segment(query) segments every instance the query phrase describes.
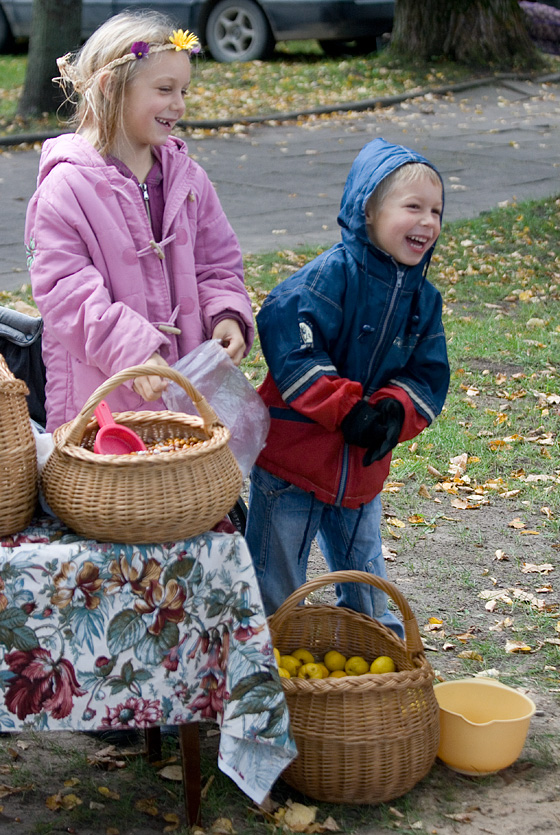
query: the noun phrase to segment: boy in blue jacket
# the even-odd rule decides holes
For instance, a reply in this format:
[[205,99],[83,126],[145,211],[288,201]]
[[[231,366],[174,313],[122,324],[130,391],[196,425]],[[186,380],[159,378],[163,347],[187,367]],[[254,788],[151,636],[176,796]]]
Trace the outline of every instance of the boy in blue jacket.
[[[316,536],[330,571],[356,569],[386,578],[380,528],[382,507],[380,497],[395,445],[419,434],[442,411],[449,383],[449,367],[441,315],[442,297],[425,276],[441,227],[444,188],[439,173],[426,159],[414,151],[378,138],[365,145],[353,164],[344,189],[338,220],[343,239],[272,290],[256,319],[268,373],[259,391],[270,410],[271,426],[267,442],[252,471],[246,536],[254,561],[267,615],[273,613],[288,595],[305,582],[310,545]],[[337,585],[337,603],[376,618],[403,638],[402,622],[387,608],[386,594],[362,582]]]

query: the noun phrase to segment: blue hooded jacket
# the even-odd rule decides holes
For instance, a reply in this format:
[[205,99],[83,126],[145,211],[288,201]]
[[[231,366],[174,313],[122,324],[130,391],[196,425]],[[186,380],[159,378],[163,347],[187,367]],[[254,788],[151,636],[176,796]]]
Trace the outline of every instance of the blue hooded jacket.
[[375,188],[389,174],[406,163],[423,163],[434,168],[424,157],[407,148],[376,139],[365,145],[353,164],[344,189],[338,221],[342,229],[342,240],[277,286],[267,297],[256,320],[269,373],[260,391],[271,413],[271,431],[257,464],[304,489],[312,490],[320,500],[354,508],[371,499],[381,490],[389,470],[391,454],[367,468],[362,465],[363,449],[345,444],[339,424],[357,401],[364,397],[372,404],[385,397],[396,397],[405,407],[405,419],[399,441],[414,437],[442,411],[449,383],[449,369],[441,312],[441,295],[425,277],[434,246],[416,266],[404,266],[370,242],[366,225],[365,205]]

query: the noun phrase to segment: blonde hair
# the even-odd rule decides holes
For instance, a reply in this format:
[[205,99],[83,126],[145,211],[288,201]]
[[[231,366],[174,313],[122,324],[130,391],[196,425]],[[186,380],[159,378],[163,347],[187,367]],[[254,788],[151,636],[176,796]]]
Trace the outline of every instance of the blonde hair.
[[366,202],[366,206],[375,217],[381,211],[384,202],[391,190],[397,185],[415,182],[424,178],[428,179],[433,185],[438,185],[443,188],[441,178],[434,168],[424,163],[416,162],[413,162],[404,164],[386,176],[379,184],[370,195]]
[[142,60],[148,60],[151,54],[173,49],[186,50],[188,55],[199,50],[199,43],[197,37],[182,30],[174,30],[170,18],[158,12],[149,10],[137,12],[124,12],[110,18],[94,32],[79,51],[62,56],[57,62],[61,76],[52,80],[60,84],[75,109],[69,123],[87,138],[103,156],[108,153],[122,124],[126,89],[128,82],[137,74]]

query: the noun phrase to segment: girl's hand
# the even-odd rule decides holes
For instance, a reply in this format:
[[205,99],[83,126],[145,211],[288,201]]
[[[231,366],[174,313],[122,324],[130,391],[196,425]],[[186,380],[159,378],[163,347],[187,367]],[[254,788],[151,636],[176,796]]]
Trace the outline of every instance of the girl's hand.
[[236,366],[240,363],[244,355],[246,345],[241,328],[237,320],[233,319],[222,319],[216,326],[212,334],[212,338],[219,340],[226,351]]
[[[158,376],[144,376],[135,378],[133,385],[133,390],[146,401],[154,401],[160,399],[163,391],[167,389],[168,385],[168,380]],[[143,364],[148,365],[152,365],[156,368],[159,366],[169,367],[167,363],[159,354],[155,353]]]

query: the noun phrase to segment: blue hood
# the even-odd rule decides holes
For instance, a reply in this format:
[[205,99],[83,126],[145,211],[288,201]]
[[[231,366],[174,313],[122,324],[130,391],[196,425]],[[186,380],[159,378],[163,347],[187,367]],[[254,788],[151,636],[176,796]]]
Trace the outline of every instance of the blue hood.
[[[340,210],[337,220],[342,229],[342,238],[345,245],[359,261],[364,246],[372,246],[367,233],[365,218],[365,209],[367,201],[375,189],[386,177],[404,164],[413,163],[423,163],[432,168],[438,175],[441,181],[441,176],[435,166],[420,154],[404,146],[390,143],[381,138],[376,138],[364,146],[354,161],[347,179],[342,197]],[[429,260],[434,249],[433,245],[424,258]]]

